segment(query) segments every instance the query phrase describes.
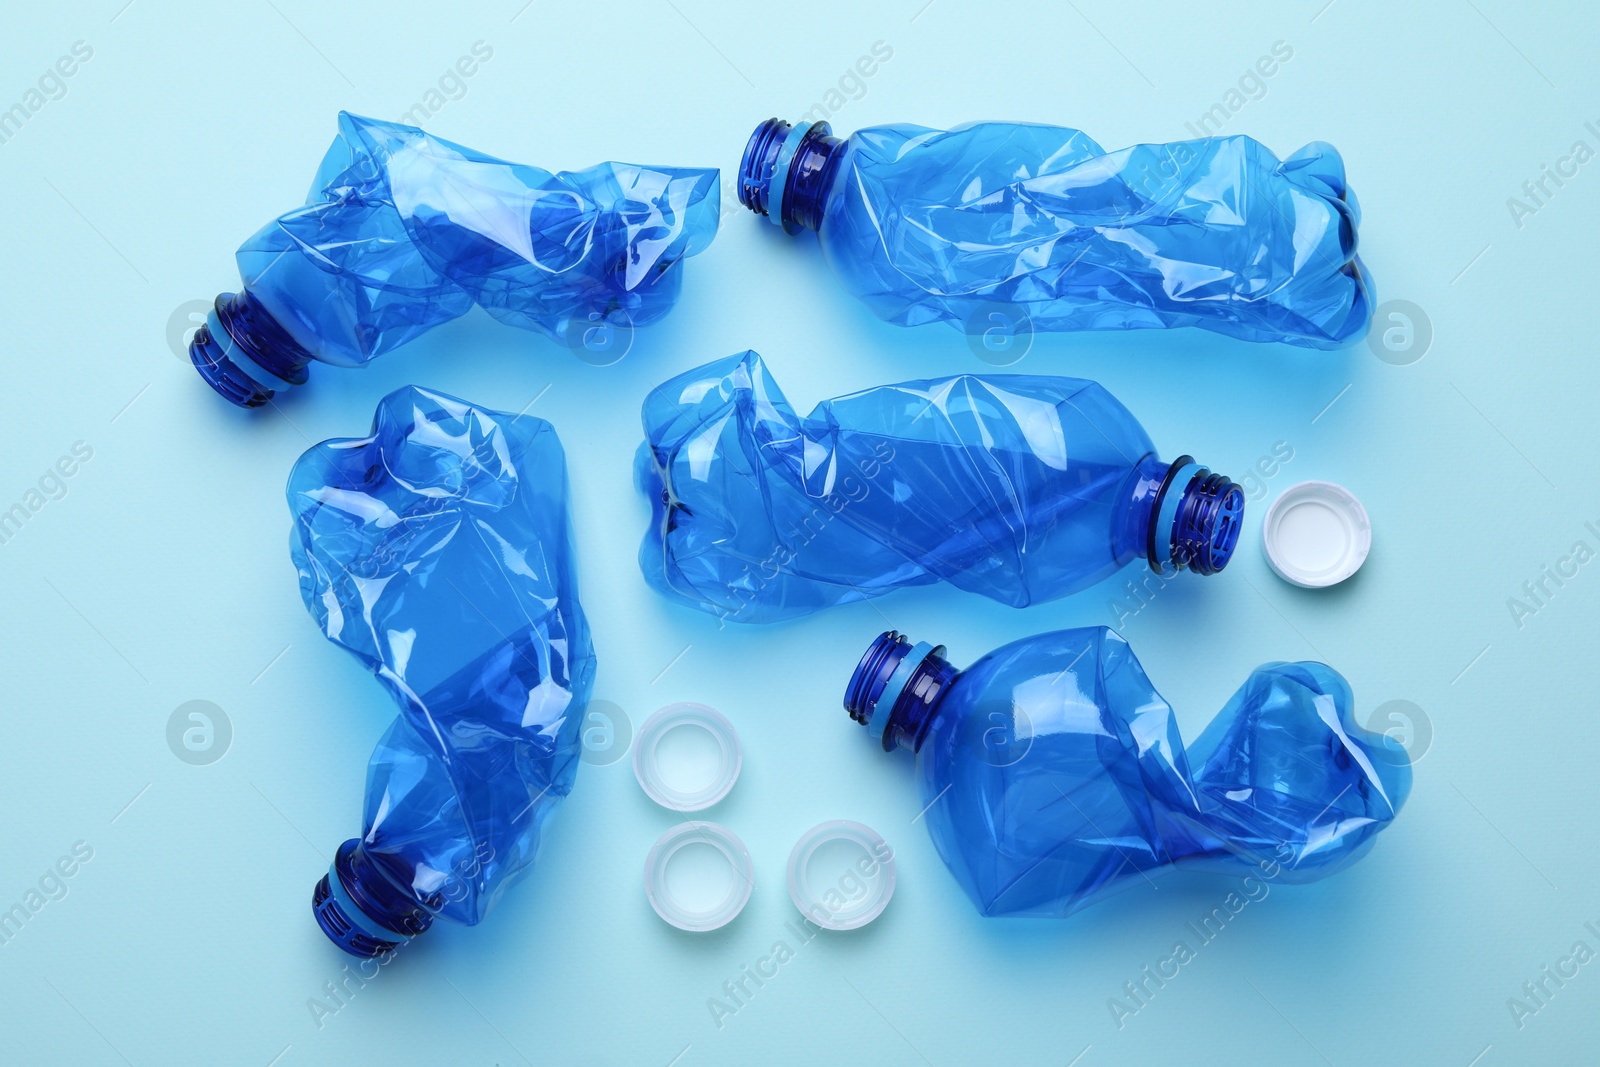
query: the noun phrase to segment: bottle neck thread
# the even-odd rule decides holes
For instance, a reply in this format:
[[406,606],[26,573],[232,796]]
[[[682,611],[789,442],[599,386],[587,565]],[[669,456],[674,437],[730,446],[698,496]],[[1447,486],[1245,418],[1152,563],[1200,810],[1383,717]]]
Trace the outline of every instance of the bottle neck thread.
[[315,886],[312,904],[315,918],[326,936],[345,952],[363,958],[372,958],[391,952],[401,944],[426,931],[432,923],[432,914],[383,870],[358,839],[349,840],[339,847],[329,871]]
[[280,390],[303,384],[308,378],[306,368],[314,357],[247,291],[238,294],[224,293],[218,296],[205,324],[195,334],[190,345],[190,358],[200,375],[221,395],[241,408],[262,406]]
[[740,203],[793,235],[803,229],[820,231],[827,195],[845,140],[832,136],[827,122],[794,125],[774,117],[760,124],[751,135],[740,164],[737,188]]
[[880,635],[865,653],[848,683],[843,705],[853,720],[867,728],[887,752],[899,746],[917,752],[926,736],[938,704],[960,672],[944,658],[945,647],[913,642],[893,629]]
[[1184,455],[1173,462],[1152,494],[1148,480],[1140,479],[1135,490],[1135,505],[1147,515],[1146,555],[1151,568],[1159,575],[1187,569],[1201,575],[1212,575],[1224,569],[1236,547],[1241,529],[1245,497],[1239,484],[1196,463],[1192,456]]

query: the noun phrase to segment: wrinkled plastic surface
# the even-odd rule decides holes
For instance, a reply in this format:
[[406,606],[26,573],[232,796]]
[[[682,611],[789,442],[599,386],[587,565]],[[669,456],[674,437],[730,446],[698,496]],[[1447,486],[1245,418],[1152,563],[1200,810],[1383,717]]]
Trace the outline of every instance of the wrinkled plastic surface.
[[1145,431],[1117,401],[1092,381],[1052,376],[968,375],[883,386],[821,403],[806,419],[796,416],[756,352],[747,352],[688,371],[650,392],[642,408],[646,440],[636,456],[636,483],[655,508],[640,554],[641,568],[652,587],[674,599],[740,622],[768,622],[938,579],[1017,607],[1058,597],[1093,584],[1140,556],[1147,515],[1133,504],[1134,484],[1165,472]]
[[1057,126],[988,122],[941,131],[907,124],[861,129],[847,139],[827,193],[819,239],[826,258],[848,288],[882,318],[906,326],[940,319],[979,333],[1013,317],[989,304],[1015,305],[1036,331],[1053,331],[1195,326],[1251,341],[1281,341],[1313,348],[1337,348],[1364,334],[1371,312],[1368,282],[1356,251],[1359,208],[1337,149],[1317,141],[1281,161],[1251,137],[1227,136],[1106,151],[1081,131]]
[[236,258],[246,288],[314,358],[334,365],[358,366],[479,305],[501,321],[567,340],[575,323],[649,324],[668,312],[681,288],[681,261],[708,246],[719,222],[717,171],[604,163],[578,172],[553,172],[488,156],[408,126],[340,113],[339,132],[317,171],[306,204],[266,226],[242,245]]
[[484,916],[506,886],[534,862],[543,825],[573,784],[580,751],[580,723],[593,684],[594,658],[587,625],[578,601],[567,516],[568,490],[563,450],[549,423],[491,411],[439,393],[406,386],[379,403],[370,437],[324,441],[304,454],[292,471],[287,494],[294,521],[291,545],[304,603],[328,638],[359,659],[395,698],[401,712],[370,758],[362,846],[390,878],[429,910],[472,925]]
[[1403,805],[1411,785],[1410,761],[1394,739],[1362,729],[1355,721],[1352,692],[1340,674],[1320,663],[1271,663],[1258,668],[1186,751],[1172,713],[1121,636],[1097,626],[1042,634],[1002,646],[959,673],[936,708],[916,761],[925,817],[940,854],[981,912],[988,915],[1065,915],[1113,891],[1144,883],[1153,871],[1174,864],[1254,877],[1259,882],[1307,882],[1337,872],[1365,854]]

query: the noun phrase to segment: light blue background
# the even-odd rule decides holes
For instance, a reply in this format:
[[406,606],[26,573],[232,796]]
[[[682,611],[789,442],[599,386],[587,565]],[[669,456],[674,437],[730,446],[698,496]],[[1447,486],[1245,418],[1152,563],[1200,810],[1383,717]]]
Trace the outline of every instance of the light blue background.
[[[1407,7],[1378,1],[1142,5],[823,0],[798,7],[675,0],[620,6],[553,3],[332,5],[289,0],[213,5],[11,4],[0,37],[0,106],[9,106],[80,39],[94,55],[0,151],[1,509],[20,499],[80,439],[94,455],[1,551],[0,908],[18,901],[80,839],[94,855],[0,952],[0,1063],[821,1063],[1421,1062],[1462,1065],[1593,1059],[1600,962],[1585,967],[1519,1030],[1505,1002],[1600,922],[1595,777],[1600,562],[1587,565],[1519,628],[1506,602],[1599,526],[1594,293],[1600,162],[1590,162],[1519,228],[1505,202],[1600,124],[1594,15],[1587,5],[1474,0]],[[682,306],[606,369],[475,312],[359,373],[314,367],[311,386],[255,414],[223,405],[167,345],[173,309],[235,286],[234,247],[302,196],[342,108],[398,119],[479,39],[495,54],[426,125],[448,139],[555,169],[615,159],[733,167],[755,122],[804,113],[881,39],[894,55],[832,119],[841,133],[875,122],[1028,119],[1081,126],[1107,146],[1176,139],[1279,40],[1294,56],[1226,125],[1286,153],[1315,138],[1340,146],[1365,212],[1361,247],[1381,294],[1423,307],[1437,335],[1421,362],[1395,367],[1360,345],[1334,355],[1236,343],[1195,331],[1041,338],[1018,369],[1099,378],[1143,420],[1166,455],[1186,450],[1237,479],[1281,440],[1295,453],[1252,505],[1243,547],[1223,576],[1178,581],[1122,627],[1191,738],[1258,662],[1321,657],[1350,677],[1364,715],[1389,699],[1414,701],[1432,726],[1410,804],[1363,863],[1317,886],[1274,888],[1118,1029],[1106,1004],[1224,897],[1228,883],[1183,876],[1133,891],[1064,922],[982,921],[946,875],[920,823],[908,761],[877,754],[838,707],[843,685],[865,644],[889,624],[948,647],[959,665],[1008,640],[1056,627],[1113,622],[1120,583],[1018,612],[940,587],[907,592],[778,627],[730,628],[650,594],[633,561],[647,512],[629,484],[641,397],[667,375],[750,346],[762,351],[798,408],[862,386],[983,369],[958,332],[883,326],[834,284],[809,237],[788,240],[726,198],[723,234],[688,266]],[[409,381],[552,420],[570,454],[584,598],[601,658],[597,694],[634,718],[679,699],[720,707],[743,731],[744,778],[711,816],[741,833],[756,859],[756,895],[736,923],[707,937],[679,934],[655,918],[640,889],[642,857],[673,818],[644,799],[624,763],[584,769],[535,873],[478,929],[438,928],[318,1027],[306,1005],[346,964],[311,922],[308,895],[336,843],[357,832],[365,758],[394,712],[376,684],[319,634],[298,601],[281,486],[292,460],[314,440],[364,432],[377,398]],[[705,1002],[786,934],[785,857],[803,829],[834,816],[869,822],[898,850],[901,887],[884,917],[862,932],[816,938],[719,1030]],[[1256,538],[1270,496],[1308,477],[1338,480],[1364,499],[1376,527],[1371,560],[1344,588],[1308,593],[1273,577]],[[190,699],[214,700],[232,720],[232,749],[209,767],[180,763],[164,740],[169,714]]]

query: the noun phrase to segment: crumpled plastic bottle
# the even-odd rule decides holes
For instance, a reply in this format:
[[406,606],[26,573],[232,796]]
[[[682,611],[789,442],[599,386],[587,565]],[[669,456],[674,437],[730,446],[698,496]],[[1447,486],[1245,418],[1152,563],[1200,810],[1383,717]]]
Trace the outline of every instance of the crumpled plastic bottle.
[[575,347],[626,343],[634,326],[651,324],[668,312],[681,289],[681,262],[710,245],[719,219],[718,170],[605,163],[580,171],[555,173],[494,158],[407,126],[340,113],[338,134],[317,171],[306,204],[269,223],[238,249],[242,291],[222,294],[190,345],[191,360],[208,383],[234,404],[259,407],[279,390],[304,383],[311,360],[346,367],[360,366],[479,304],[499,321],[544,333]]
[[581,749],[581,720],[593,686],[594,656],[574,577],[564,453],[552,427],[541,419],[488,410],[443,394],[407,386],[383,398],[368,437],[325,441],[303,454],[291,473],[287,496],[294,519],[291,548],[305,605],[326,635],[372,671],[401,708],[369,762],[363,837],[344,842],[313,894],[313,911],[325,934],[348,953],[368,957],[391,951],[426,929],[436,915],[475,925],[535,859],[545,821],[573,784]]
[[877,595],[895,588],[941,580],[1016,607],[1080,591],[1139,559],[1161,575],[1184,569],[1208,576],[1224,568],[1237,542],[1245,499],[1239,485],[1183,456],[1164,462],[1135,418],[1096,382],[1055,376],[964,375],[884,386],[823,402],[806,419],[797,416],[755,352],[745,352],[686,372],[651,391],[642,407],[646,440],[636,454],[635,485],[653,504],[652,521],[639,553],[646,580],[665,596],[738,622],[770,622]]
[[997,328],[1020,332],[1196,326],[1249,341],[1280,341],[1317,349],[1341,347],[1364,334],[1371,314],[1370,284],[1356,251],[1359,208],[1338,151],[1315,141],[1282,160],[1246,136],[1215,137],[1107,151],[1079,130],[1051,125],[985,122],[943,131],[905,124],[871,127],[837,139],[826,122],[794,125],[772,118],[756,128],[743,155],[738,186],[741,203],[792,233],[816,230],[825,258],[846,287],[879,317],[902,326],[944,320],[976,336]]
[[899,746],[914,751],[924,817],[940,855],[982,915],[1063,916],[1173,865],[1253,878],[1257,884],[1309,882],[1343,869],[1364,855],[1407,800],[1413,775],[1408,756],[1393,738],[1363,729],[1354,720],[1352,690],[1338,673],[1319,662],[1270,663],[1258,668],[1186,751],[1168,704],[1158,695],[1125,640],[1105,627],[1050,632],[1007,644],[959,671],[944,658],[944,650],[888,631],[874,641],[850,680],[844,706],[888,752]]

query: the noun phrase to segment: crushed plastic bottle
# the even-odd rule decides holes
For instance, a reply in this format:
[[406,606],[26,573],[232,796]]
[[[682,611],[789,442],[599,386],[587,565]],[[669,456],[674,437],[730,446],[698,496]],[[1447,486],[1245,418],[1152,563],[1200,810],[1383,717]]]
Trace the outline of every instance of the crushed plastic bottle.
[[540,419],[488,410],[442,394],[407,386],[383,398],[368,437],[327,441],[307,451],[292,469],[287,496],[294,519],[291,547],[305,604],[325,634],[371,670],[399,705],[400,715],[379,742],[369,762],[363,837],[344,842],[313,894],[313,911],[325,934],[348,953],[368,957],[391,951],[428,928],[435,915],[475,925],[534,860],[546,819],[572,787],[579,757],[581,719],[593,685],[594,655],[577,592],[567,515],[568,490],[563,451],[552,426]]
[[902,326],[944,320],[975,335],[998,323],[1011,330],[1061,331],[1195,326],[1249,341],[1281,341],[1317,349],[1339,348],[1364,334],[1371,314],[1369,283],[1356,249],[1360,210],[1336,148],[1315,141],[1281,161],[1248,136],[1215,137],[1107,151],[1079,130],[1051,125],[985,122],[943,131],[905,124],[865,128],[842,140],[823,122],[796,125],[770,118],[755,130],[743,155],[738,184],[740,201],[790,232],[816,230],[825,258],[846,287],[879,317]]
[[315,176],[306,204],[269,223],[241,246],[237,255],[242,291],[222,294],[189,348],[194,367],[220,394],[241,407],[260,406],[281,389],[305,383],[310,362],[358,367],[480,304],[493,317],[579,347],[595,331],[609,336],[604,345],[666,315],[681,289],[681,261],[710,245],[719,219],[718,170],[605,163],[577,172],[554,172],[499,160],[407,126],[340,113],[339,132]]
[[899,746],[914,751],[924,817],[940,855],[982,915],[1062,916],[1175,865],[1287,884],[1317,880],[1346,867],[1367,853],[1409,795],[1412,773],[1408,755],[1394,739],[1356,725],[1351,688],[1337,672],[1319,662],[1270,663],[1258,668],[1186,751],[1172,713],[1121,636],[1105,627],[1050,632],[1010,643],[958,671],[944,657],[945,650],[888,631],[872,644],[849,682],[844,706],[888,752]]
[[653,518],[639,554],[647,582],[670,598],[739,622],[769,622],[881,594],[897,587],[943,581],[1016,607],[1047,600],[1086,588],[1139,559],[1161,575],[1184,569],[1208,576],[1225,567],[1237,543],[1244,504],[1242,488],[1185,455],[1166,463],[1131,414],[1095,382],[1055,376],[965,375],[885,386],[824,402],[804,419],[797,416],[755,352],[745,352],[686,372],[653,390],[642,405],[645,439],[636,456],[635,485],[653,504]]

